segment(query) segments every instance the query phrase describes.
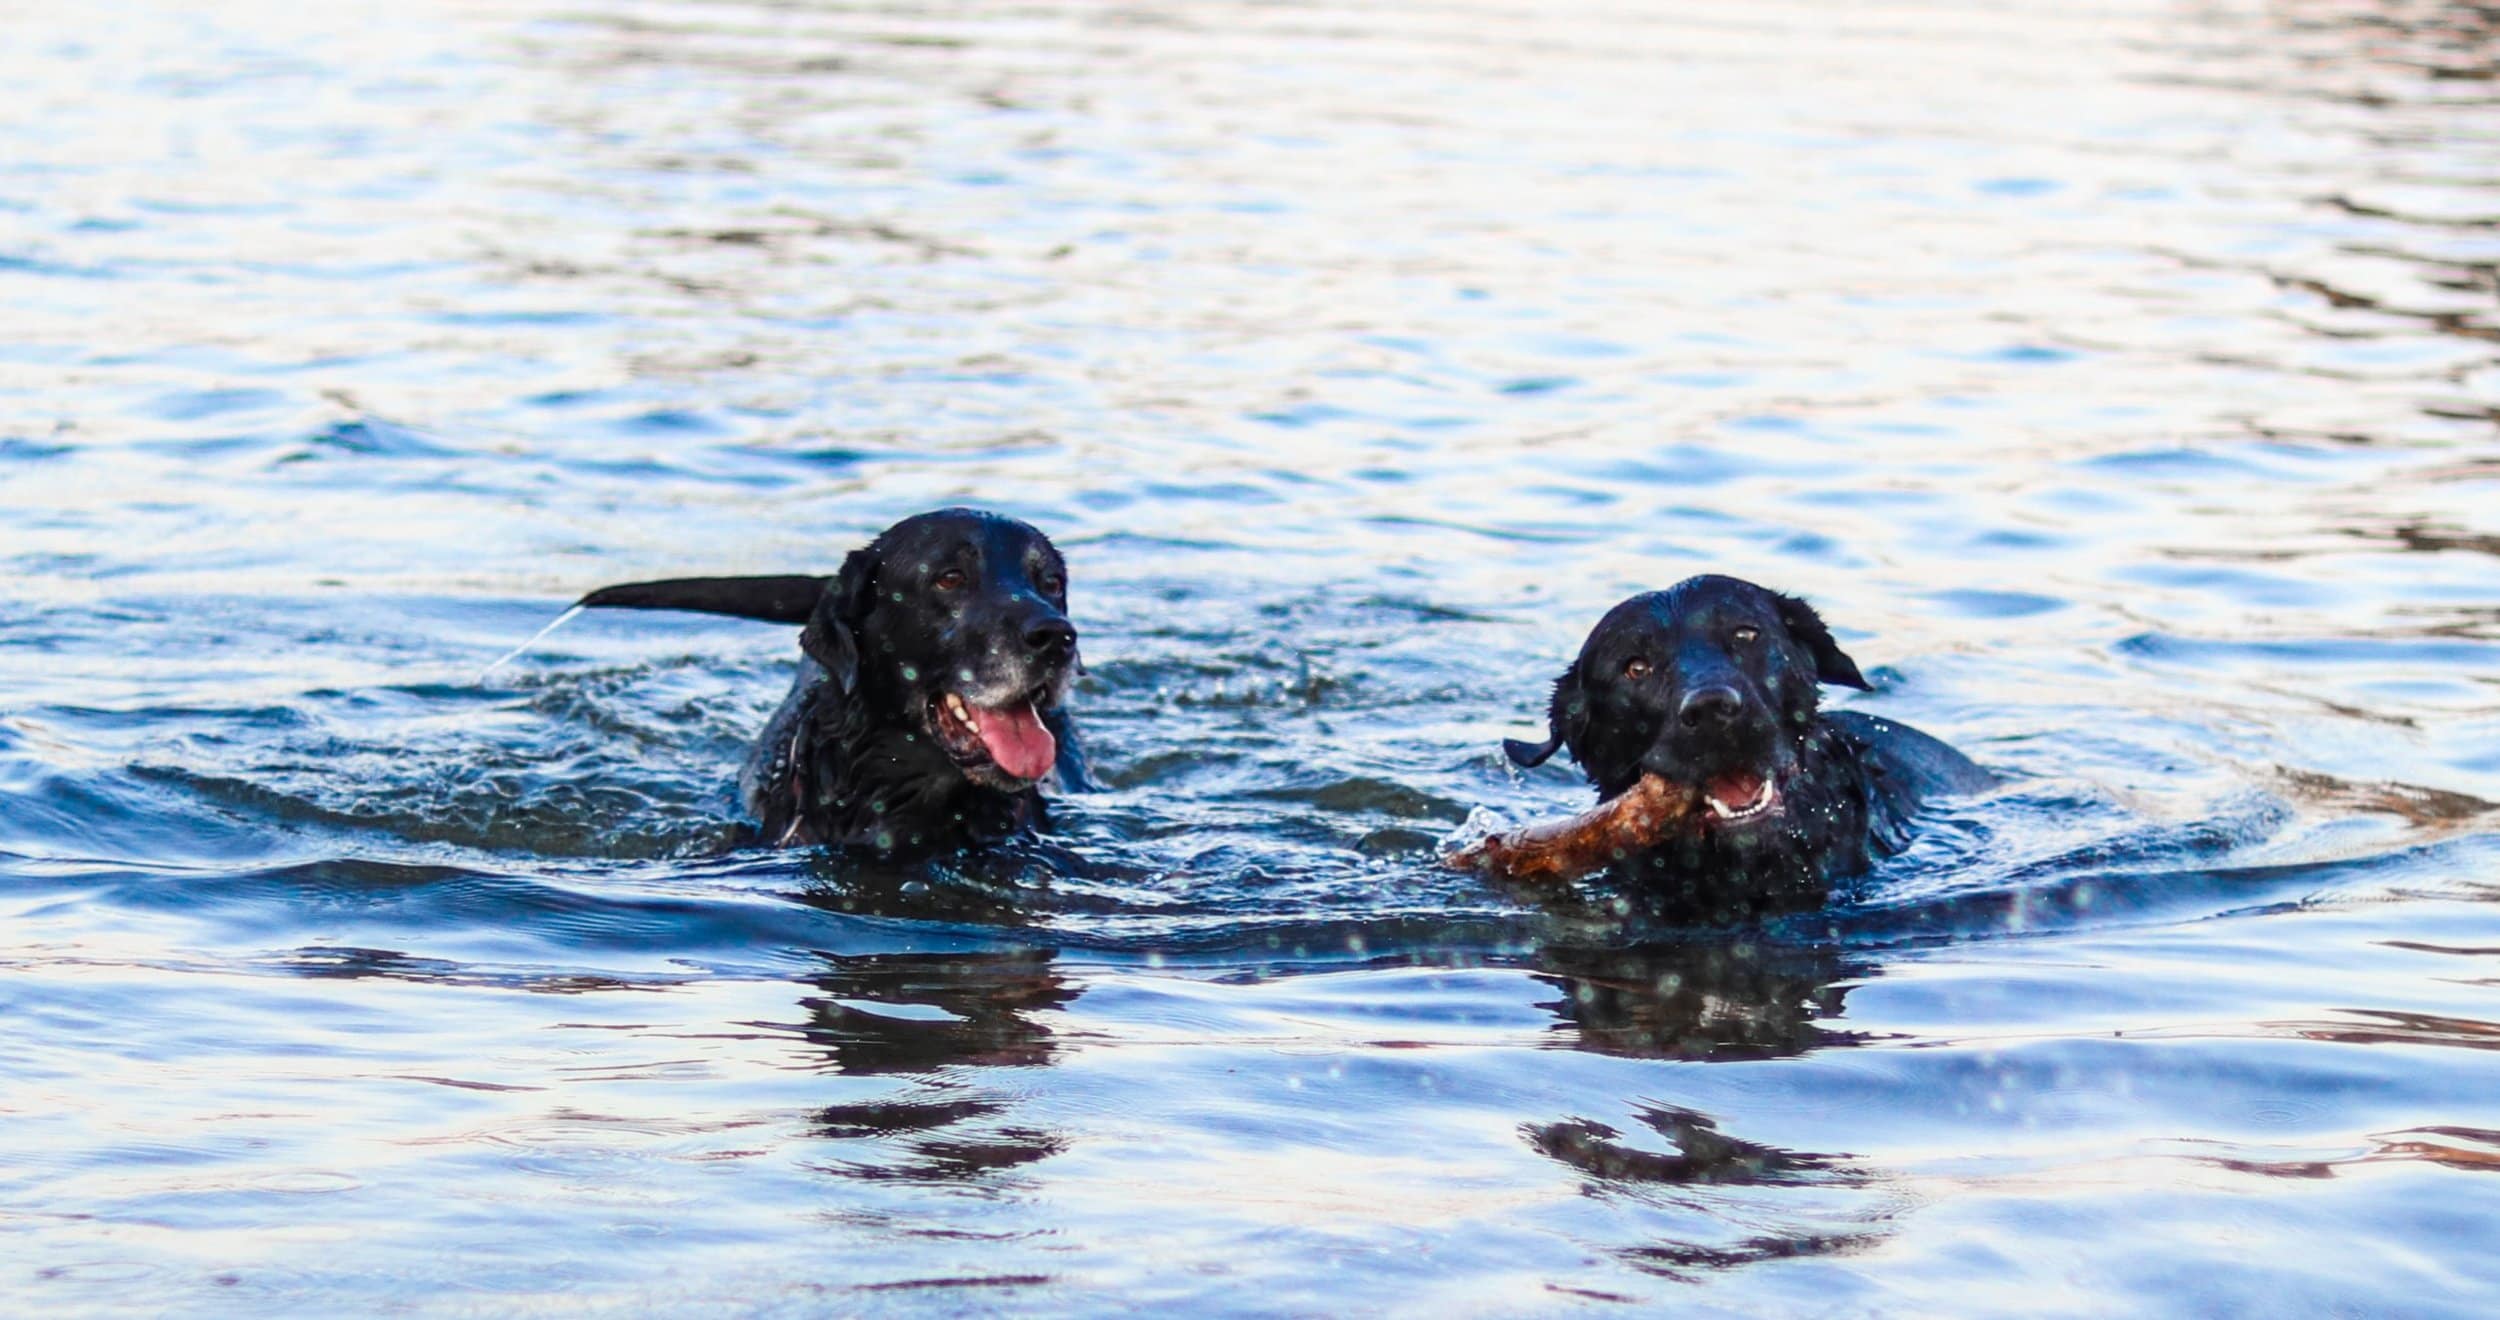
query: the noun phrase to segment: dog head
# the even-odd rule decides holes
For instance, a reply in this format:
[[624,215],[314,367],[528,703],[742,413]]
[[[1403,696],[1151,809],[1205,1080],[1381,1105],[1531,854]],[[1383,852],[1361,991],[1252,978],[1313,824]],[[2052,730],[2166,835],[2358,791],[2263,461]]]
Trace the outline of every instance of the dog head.
[[1647,773],[1700,793],[1702,828],[1736,834],[1776,822],[1785,808],[1783,788],[1813,751],[1821,682],[1866,689],[1869,685],[1806,602],[1736,579],[1712,574],[1622,602],[1603,617],[1554,688],[1545,743],[1506,742],[1515,763],[1534,767],[1565,747],[1607,798],[1622,792]]
[[1024,522],[972,509],[946,509],[904,519],[849,556],[814,606],[801,636],[802,646],[842,690],[871,710],[928,737],[975,783],[1014,792],[1050,774],[1058,747],[1044,716],[1060,704],[1079,669],[1077,632],[1067,616],[1067,576],[1063,558],[1044,535]]

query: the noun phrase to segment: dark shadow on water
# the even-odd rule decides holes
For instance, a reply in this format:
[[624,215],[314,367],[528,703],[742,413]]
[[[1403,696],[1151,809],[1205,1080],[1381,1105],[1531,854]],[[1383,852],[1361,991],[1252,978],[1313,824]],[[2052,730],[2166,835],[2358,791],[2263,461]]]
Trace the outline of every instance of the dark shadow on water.
[[993,953],[907,953],[828,957],[826,971],[811,979],[816,992],[801,1000],[809,1015],[799,1035],[822,1050],[828,1070],[846,1074],[928,1073],[955,1066],[1024,1067],[1049,1064],[1054,1051],[1051,1030],[1028,1015],[1065,1006],[1081,991],[1059,972],[1052,950],[1025,950]]
[[1679,1243],[1663,1243],[1625,1249],[1618,1255],[1635,1268],[1685,1282],[1746,1266],[1800,1258],[1849,1254],[1879,1247],[1887,1235],[1876,1231],[1794,1235],[1790,1236],[1757,1235],[1719,1246]]
[[1032,1015],[1063,1007],[1082,992],[1058,971],[1051,950],[994,953],[879,955],[831,958],[803,1004],[809,1015],[799,1035],[822,1052],[826,1070],[850,1076],[898,1075],[909,1079],[905,1089],[873,1100],[829,1105],[815,1113],[809,1129],[842,1153],[819,1168],[839,1176],[876,1181],[977,1182],[1036,1163],[1066,1147],[1060,1134],[1011,1122],[1012,1102],[975,1079],[986,1069],[1047,1067],[1057,1051],[1052,1030]]
[[[1521,1126],[1521,1135],[1532,1150],[1581,1177],[1586,1194],[1691,1212],[1720,1228],[1795,1220],[1793,1228],[1714,1240],[1651,1240],[1615,1247],[1612,1253],[1633,1268],[1682,1281],[1767,1261],[1863,1250],[1881,1243],[1891,1206],[1880,1176],[1847,1154],[1782,1148],[1723,1130],[1719,1119],[1690,1107],[1646,1101],[1632,1107],[1638,1131],[1581,1115]],[[1573,1048],[1612,1056],[1696,1063],[1760,1062],[1862,1044],[1871,1038],[1836,1025],[1850,987],[1880,973],[1874,958],[1822,946],[1781,946],[1742,936],[1616,948],[1552,947],[1539,954],[1536,978],[1564,992],[1543,1004]],[[1814,1197],[1793,1208],[1788,1203],[1801,1189],[1838,1195]]]
[[1659,1106],[1642,1112],[1642,1121],[1672,1148],[1665,1152],[1642,1150],[1623,1144],[1619,1129],[1583,1118],[1527,1128],[1530,1143],[1541,1154],[1603,1181],[1685,1185],[1729,1184],[1762,1185],[1861,1180],[1842,1157],[1770,1147],[1722,1134],[1713,1119],[1692,1110]]
[[1840,1015],[1849,984],[1875,974],[1873,962],[1825,947],[1771,945],[1740,935],[1720,941],[1649,945],[1626,948],[1550,947],[1539,954],[1537,978],[1563,991],[1561,998],[1538,1005],[1557,1016],[1556,1030],[1568,1033],[1573,1048],[1626,1057],[1687,1060],[1769,1059],[1797,1055],[1812,1049],[1860,1043],[1861,1036],[1826,1025]]
[[828,912],[926,921],[963,922],[1010,928],[1030,925],[1047,897],[1048,874],[991,861],[967,866],[945,863],[892,863],[868,857],[819,849],[803,854],[804,887],[792,895],[797,901]]

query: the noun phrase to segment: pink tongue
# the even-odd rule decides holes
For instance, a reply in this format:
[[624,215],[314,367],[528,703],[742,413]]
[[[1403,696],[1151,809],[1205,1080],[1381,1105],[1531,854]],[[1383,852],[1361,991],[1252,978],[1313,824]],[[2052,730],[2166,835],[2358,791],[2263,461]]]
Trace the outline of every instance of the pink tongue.
[[977,708],[980,738],[998,769],[1017,779],[1040,780],[1054,768],[1056,747],[1054,736],[1044,726],[1030,703],[1020,703],[1002,709]]
[[1754,803],[1762,791],[1763,779],[1761,775],[1745,771],[1733,771],[1715,777],[1704,786],[1705,793],[1728,808],[1741,809]]

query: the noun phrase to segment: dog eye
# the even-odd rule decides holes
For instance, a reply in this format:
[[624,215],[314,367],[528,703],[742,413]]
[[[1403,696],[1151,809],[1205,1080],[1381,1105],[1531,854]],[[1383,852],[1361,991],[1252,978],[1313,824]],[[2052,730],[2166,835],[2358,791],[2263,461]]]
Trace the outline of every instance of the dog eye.
[[1731,634],[1732,640],[1741,644],[1750,644],[1759,638],[1759,630],[1752,627],[1737,627]]
[[1631,680],[1639,680],[1649,675],[1652,670],[1651,664],[1646,658],[1636,657],[1626,662],[1623,671],[1624,677]]
[[1064,581],[1061,576],[1051,573],[1044,573],[1037,578],[1036,584],[1044,594],[1054,596],[1060,595],[1064,588]]
[[943,591],[955,591],[965,586],[968,580],[966,575],[961,569],[949,569],[938,575],[934,580],[934,586]]

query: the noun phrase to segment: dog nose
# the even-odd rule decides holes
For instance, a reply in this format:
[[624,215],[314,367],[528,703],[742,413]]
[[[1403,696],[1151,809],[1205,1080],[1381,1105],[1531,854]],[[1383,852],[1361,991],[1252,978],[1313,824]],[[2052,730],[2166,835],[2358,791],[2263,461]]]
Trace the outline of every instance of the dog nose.
[[1065,653],[1073,650],[1077,641],[1077,633],[1073,626],[1064,619],[1046,618],[1029,623],[1023,631],[1023,638],[1028,648],[1037,653]]
[[1685,728],[1698,729],[1706,725],[1724,725],[1735,717],[1741,706],[1739,694],[1733,688],[1722,686],[1710,686],[1687,693],[1678,706],[1678,719]]

